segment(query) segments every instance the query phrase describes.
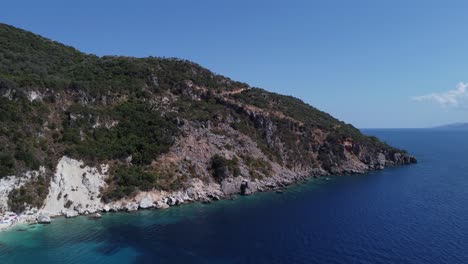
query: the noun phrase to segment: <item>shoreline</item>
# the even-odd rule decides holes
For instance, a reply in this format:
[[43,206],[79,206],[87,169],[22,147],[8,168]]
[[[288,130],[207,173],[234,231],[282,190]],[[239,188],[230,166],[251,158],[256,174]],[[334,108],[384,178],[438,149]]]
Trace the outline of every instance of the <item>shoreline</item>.
[[[67,216],[66,214],[50,215],[50,223],[41,223],[36,220],[32,220],[33,217],[35,219],[44,212],[39,212],[36,214],[19,214],[17,220],[9,224],[4,224],[0,223],[0,234],[4,231],[12,231],[14,228],[23,226],[26,227],[37,225],[46,225],[53,224],[53,219],[62,218],[66,219],[80,217],[86,217],[90,220],[99,220],[100,217],[94,217],[95,214],[126,213],[130,213],[148,210],[163,210],[171,208],[169,207],[174,207],[198,203],[203,204],[210,204],[217,201],[234,200],[240,196],[247,196],[262,193],[272,193],[276,191],[281,191],[277,193],[284,193],[282,191],[291,187],[301,185],[311,181],[311,180],[316,179],[324,178],[328,180],[332,177],[339,177],[343,175],[333,175],[325,174],[323,175],[316,175],[308,177],[302,177],[296,181],[286,185],[282,184],[271,188],[253,191],[243,194],[237,193],[215,197],[206,199],[206,197],[197,200],[191,199],[184,200],[183,202],[177,202],[172,205],[163,206],[163,207],[154,206],[146,208],[138,207],[134,210],[127,210],[131,207],[125,207],[125,206],[117,208],[114,207],[108,210],[103,209],[92,213],[78,213],[72,216]],[[354,173],[357,174],[364,174],[362,173]],[[104,207],[108,206],[107,203]]]
[[[345,177],[351,175],[362,175],[382,170],[373,169],[361,172],[354,171],[341,174],[331,174],[327,173],[321,174],[313,174],[306,176],[297,174],[293,181],[288,180],[284,181],[270,181],[278,177],[271,177],[268,182],[264,181],[254,181],[254,183],[263,182],[262,186],[255,186],[256,190],[249,187],[249,191],[243,194],[240,192],[226,194],[218,196],[201,196],[196,199],[189,199],[177,200],[181,197],[176,198],[171,201],[163,201],[170,197],[174,197],[180,196],[181,191],[172,192],[166,193],[167,197],[162,201],[153,202],[153,205],[144,208],[139,205],[136,198],[148,193],[139,192],[135,197],[125,200],[121,200],[117,202],[106,204],[99,210],[92,212],[87,212],[81,213],[74,211],[77,214],[68,215],[65,213],[54,215],[50,215],[50,222],[40,222],[36,219],[42,214],[48,214],[40,210],[34,214],[29,213],[18,215],[17,220],[9,224],[4,224],[0,223],[0,234],[4,231],[11,231],[13,228],[22,226],[43,225],[53,224],[53,219],[62,218],[88,217],[89,220],[99,220],[100,214],[117,212],[128,213],[147,210],[164,210],[170,207],[179,206],[197,203],[206,204],[210,204],[213,202],[224,200],[233,200],[240,196],[247,196],[252,194],[270,192],[278,192],[280,195],[286,189],[307,183],[315,179],[322,179],[329,180],[336,177]],[[384,169],[391,169],[411,164],[401,164],[403,165],[389,166]],[[94,214],[99,214],[99,217],[95,217]],[[243,184],[246,181],[242,180]]]

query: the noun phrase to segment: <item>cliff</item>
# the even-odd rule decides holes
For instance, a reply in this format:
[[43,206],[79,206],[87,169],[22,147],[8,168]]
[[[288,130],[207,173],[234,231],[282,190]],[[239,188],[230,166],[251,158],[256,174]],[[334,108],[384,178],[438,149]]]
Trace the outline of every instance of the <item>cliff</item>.
[[416,162],[415,158],[404,151],[392,147],[373,137],[365,136],[357,129],[295,98],[272,93],[216,74],[190,61],[168,58],[140,58],[109,56],[99,57],[80,52],[75,49],[8,25],[0,24],[0,210],[32,213],[43,212],[53,215],[72,215],[114,210],[135,210],[139,208],[164,207],[192,201],[205,201],[282,187],[312,176],[358,173]]

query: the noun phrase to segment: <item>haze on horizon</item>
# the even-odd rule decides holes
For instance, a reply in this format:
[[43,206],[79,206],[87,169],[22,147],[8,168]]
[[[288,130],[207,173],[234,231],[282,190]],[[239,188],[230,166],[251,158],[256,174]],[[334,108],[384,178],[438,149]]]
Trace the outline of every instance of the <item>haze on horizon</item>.
[[99,55],[154,56],[177,57],[192,60],[218,73],[240,81],[278,93],[292,95],[357,127],[383,127],[387,128],[428,127],[451,123],[467,122],[468,100],[468,65],[463,58],[468,57],[468,29],[465,25],[465,15],[468,3],[457,2],[395,1],[388,3],[369,1],[348,2],[344,1],[323,2],[315,1],[238,1],[227,3],[212,0],[198,1],[179,0],[175,1],[85,1],[66,3],[56,0],[39,2],[30,0],[3,3],[0,21],[33,32],[74,47],[82,51]]

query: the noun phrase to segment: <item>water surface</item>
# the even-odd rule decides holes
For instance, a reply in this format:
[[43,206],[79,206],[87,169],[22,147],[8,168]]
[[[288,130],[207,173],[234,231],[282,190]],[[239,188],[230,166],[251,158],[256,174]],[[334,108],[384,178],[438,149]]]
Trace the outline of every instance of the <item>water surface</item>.
[[289,189],[282,194],[265,193],[239,198],[233,201],[220,201],[210,205],[194,204],[162,210],[107,214],[100,220],[90,220],[85,217],[70,219],[55,219],[52,225],[27,227],[27,231],[11,231],[0,233],[0,263],[228,263],[468,263],[468,133],[460,131],[400,130],[365,130],[369,134],[377,135],[389,143],[406,149],[418,158],[419,164],[360,175],[313,180]]

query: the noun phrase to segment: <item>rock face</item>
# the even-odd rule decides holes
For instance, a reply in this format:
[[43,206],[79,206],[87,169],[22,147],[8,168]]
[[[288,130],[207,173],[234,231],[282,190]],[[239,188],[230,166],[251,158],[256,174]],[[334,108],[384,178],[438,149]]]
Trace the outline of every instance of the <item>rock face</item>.
[[71,214],[70,212],[75,211],[81,214],[87,213],[93,213],[102,210],[104,205],[100,198],[100,189],[106,186],[105,180],[107,176],[108,165],[103,165],[99,168],[85,166],[82,162],[66,157],[62,157],[59,162],[55,173],[51,180],[49,194],[46,199],[44,206],[41,210],[48,213],[53,216],[65,213]]
[[169,208],[169,205],[168,204],[163,202],[164,201],[158,201],[156,204],[156,208],[159,209],[165,209]]
[[37,222],[41,224],[47,224],[51,223],[51,220],[48,214],[42,213],[40,214],[39,214],[37,218]]
[[8,196],[11,191],[15,189],[19,188],[31,180],[40,175],[45,173],[45,167],[40,167],[39,171],[28,171],[20,176],[8,176],[0,179],[0,212],[4,212],[9,210],[8,205]]
[[127,206],[123,207],[125,208],[127,212],[132,212],[138,210],[139,206],[136,202],[131,202],[125,205]]
[[11,191],[16,188],[18,188],[22,186],[29,180],[28,178],[13,176],[10,176],[0,179],[0,212],[5,212],[9,210],[8,203],[8,196]]
[[139,204],[139,208],[144,209],[146,209],[154,207],[154,203],[153,202],[149,197],[146,197],[142,199]]
[[77,216],[80,214],[76,211],[72,210],[73,211],[66,211],[65,213],[65,217],[68,218],[72,218]]
[[102,218],[102,215],[99,213],[95,213],[91,215],[88,217],[91,219],[98,219]]

